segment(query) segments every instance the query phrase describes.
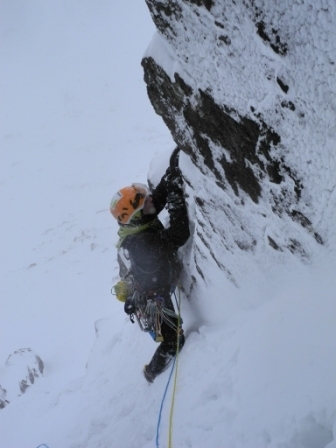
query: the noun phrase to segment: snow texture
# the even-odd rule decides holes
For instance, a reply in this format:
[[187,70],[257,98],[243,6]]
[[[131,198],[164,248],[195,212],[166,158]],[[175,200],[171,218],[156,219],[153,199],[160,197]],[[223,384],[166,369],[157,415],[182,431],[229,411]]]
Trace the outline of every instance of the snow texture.
[[[1,308],[0,385],[4,384],[8,355],[27,346],[44,361],[43,375],[19,397],[12,395],[0,413],[0,448],[36,447],[44,443],[50,448],[147,448],[155,446],[157,417],[169,372],[164,373],[148,386],[140,372],[156,348],[151,338],[129,322],[120,305],[109,292],[117,277],[115,245],[117,226],[108,213],[109,201],[117,189],[132,182],[144,182],[147,174],[155,185],[165,170],[174,144],[165,126],[153,111],[146,95],[140,61],[155,30],[145,5],[137,0],[118,2],[79,0],[60,2],[2,0],[0,4],[0,50],[5,69],[1,73],[1,184],[2,219]],[[173,446],[181,448],[336,448],[336,306],[335,251],[336,247],[335,140],[335,5],[333,0],[268,2],[255,0],[253,4],[281,34],[280,41],[287,43],[286,58],[272,50],[271,43],[257,36],[243,1],[215,4],[210,12],[217,15],[216,24],[206,8],[181,1],[191,25],[187,39],[175,48],[156,35],[148,51],[157,58],[170,76],[178,71],[229,104],[241,114],[251,113],[251,104],[256,111],[267,112],[274,128],[282,135],[284,144],[296,142],[296,151],[287,155],[293,169],[306,173],[306,212],[327,243],[314,245],[299,224],[296,232],[312,248],[309,264],[286,253],[280,255],[258,241],[258,251],[232,255],[231,264],[239,274],[239,289],[215,261],[230,253],[230,244],[223,250],[221,236],[205,228],[212,236],[211,255],[195,231],[197,209],[190,186],[187,190],[193,236],[181,253],[186,267],[185,276],[195,278],[198,287],[182,293],[182,313],[188,338],[180,355],[173,427]],[[181,170],[192,185],[199,185],[198,195],[211,202],[208,184],[186,155],[181,155]],[[265,224],[250,203],[251,219],[246,221],[246,241],[257,225],[265,230],[263,238],[285,225],[280,219]],[[162,415],[160,447],[168,447],[170,394]],[[282,100],[294,102],[295,110],[278,107]],[[195,250],[205,281],[194,264]],[[203,36],[204,44],[193,45],[196,35]],[[215,220],[225,219],[214,205]],[[0,388],[0,401],[6,399],[5,386]],[[277,78],[290,88],[285,94]],[[217,36],[207,30],[217,29]]]

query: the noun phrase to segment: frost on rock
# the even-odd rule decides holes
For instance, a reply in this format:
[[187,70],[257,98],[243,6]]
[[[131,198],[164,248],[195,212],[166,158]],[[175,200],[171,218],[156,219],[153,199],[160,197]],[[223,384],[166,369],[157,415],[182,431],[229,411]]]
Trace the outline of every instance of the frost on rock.
[[[328,242],[334,218],[336,176],[331,167],[335,165],[336,109],[336,83],[333,75],[336,56],[336,47],[329,38],[325,46],[319,45],[322,27],[329,26],[331,34],[335,32],[332,27],[334,13],[332,7],[323,9],[323,24],[320,6],[307,0],[302,2],[299,11],[295,0],[275,5],[264,0],[245,2],[168,0],[164,2],[153,0],[145,0],[158,30],[142,60],[148,95],[155,110],[164,120],[175,141],[190,158],[199,175],[189,177],[189,188],[195,204],[195,225],[196,245],[192,248],[195,267],[202,278],[202,260],[210,254],[218,267],[226,272],[231,281],[239,283],[237,256],[254,258],[262,254],[276,262],[293,256],[304,262],[309,262],[316,246]],[[318,89],[313,89],[309,77],[313,71],[318,78]],[[317,75],[316,65],[320,59],[326,62]],[[188,183],[188,169],[183,172]]]
[[0,409],[2,409],[9,403],[7,399],[6,401],[6,397],[7,391],[0,386]]
[[35,383],[35,380],[43,375],[44,365],[42,359],[29,348],[25,348],[16,351],[8,357],[4,367],[0,369],[0,409],[5,407],[12,399],[21,395],[32,385]]

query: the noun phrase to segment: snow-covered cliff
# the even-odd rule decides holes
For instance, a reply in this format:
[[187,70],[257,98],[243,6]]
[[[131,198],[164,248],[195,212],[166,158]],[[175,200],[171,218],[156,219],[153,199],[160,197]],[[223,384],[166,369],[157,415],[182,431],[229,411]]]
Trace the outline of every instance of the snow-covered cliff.
[[[158,30],[142,61],[149,97],[155,110],[164,120],[175,140],[192,162],[185,170],[195,208],[195,236],[192,262],[202,278],[202,259],[211,257],[232,282],[238,284],[245,278],[240,265],[256,263],[259,271],[270,262],[278,264],[294,257],[309,263],[318,245],[336,245],[332,232],[336,216],[336,142],[336,82],[335,77],[336,47],[335,30],[336,10],[334,2],[297,1],[273,2],[262,0],[252,2],[217,0],[211,1],[145,0]],[[197,170],[196,182],[191,179],[190,170]]]

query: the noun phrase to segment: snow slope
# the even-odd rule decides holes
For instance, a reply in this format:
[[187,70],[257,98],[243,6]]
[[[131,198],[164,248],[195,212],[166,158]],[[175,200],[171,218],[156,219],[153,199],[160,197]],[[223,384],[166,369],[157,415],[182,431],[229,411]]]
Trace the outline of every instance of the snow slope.
[[83,374],[90,349],[95,340],[94,321],[111,313],[111,278],[114,273],[114,247],[116,227],[108,212],[110,198],[115,190],[132,181],[145,181],[151,158],[158,151],[171,148],[171,137],[148,103],[140,63],[143,52],[154,31],[145,6],[127,2],[119,6],[103,2],[97,6],[88,1],[63,3],[35,1],[29,3],[2,1],[1,6],[1,58],[6,69],[1,71],[1,133],[1,191],[2,215],[1,224],[2,246],[1,269],[1,328],[0,365],[4,364],[10,354],[23,347],[32,347],[44,360],[49,381],[66,382]]
[[[1,75],[1,91],[6,107],[1,109],[1,194],[2,212],[1,315],[0,380],[5,377],[7,355],[20,348],[31,347],[45,362],[44,375],[20,397],[10,396],[10,404],[0,411],[0,448],[36,447],[43,442],[50,448],[147,448],[155,446],[157,419],[169,372],[164,373],[150,386],[141,375],[142,365],[149,360],[155,348],[151,339],[130,322],[109,292],[116,269],[114,242],[117,227],[108,213],[109,200],[116,189],[133,181],[144,181],[148,173],[157,182],[174,145],[167,130],[153,111],[146,96],[139,62],[154,31],[146,6],[137,1],[109,2],[72,1],[63,3],[38,1],[14,3],[4,0],[0,3],[1,31],[1,60],[7,64]],[[319,448],[336,446],[336,365],[334,353],[336,348],[335,251],[336,232],[329,221],[320,225],[328,229],[330,244],[316,248],[312,263],[304,265],[296,258],[273,262],[269,255],[262,274],[256,268],[253,275],[241,257],[234,260],[244,279],[238,290],[210,258],[204,260],[202,266],[207,282],[199,282],[197,295],[182,296],[182,313],[188,338],[180,357],[173,429],[173,446],[199,448]],[[202,187],[203,181],[186,156],[181,156],[181,166],[188,179]],[[167,447],[170,397],[170,393],[162,416],[160,447]],[[191,275],[199,276],[190,259],[190,245],[202,245],[195,235],[184,252],[185,261],[192,269]],[[190,216],[196,216],[191,192],[188,188]]]

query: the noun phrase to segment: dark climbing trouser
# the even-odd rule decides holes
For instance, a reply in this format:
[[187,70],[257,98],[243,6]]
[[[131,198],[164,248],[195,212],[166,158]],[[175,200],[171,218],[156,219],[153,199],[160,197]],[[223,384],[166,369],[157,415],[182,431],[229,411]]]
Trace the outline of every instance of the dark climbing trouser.
[[[176,330],[178,327],[178,319],[171,317],[170,319],[173,323],[176,328],[172,328],[166,321],[162,320],[161,325],[161,333],[164,340],[160,344],[153,356],[147,368],[151,373],[153,377],[155,377],[164,371],[172,359],[176,354],[177,350],[177,346],[179,346],[179,352],[184,345],[185,339],[182,328],[180,323],[180,329]],[[174,311],[174,308],[171,299],[170,294],[164,295],[164,307]],[[177,330],[179,333],[179,338],[177,338]]]

